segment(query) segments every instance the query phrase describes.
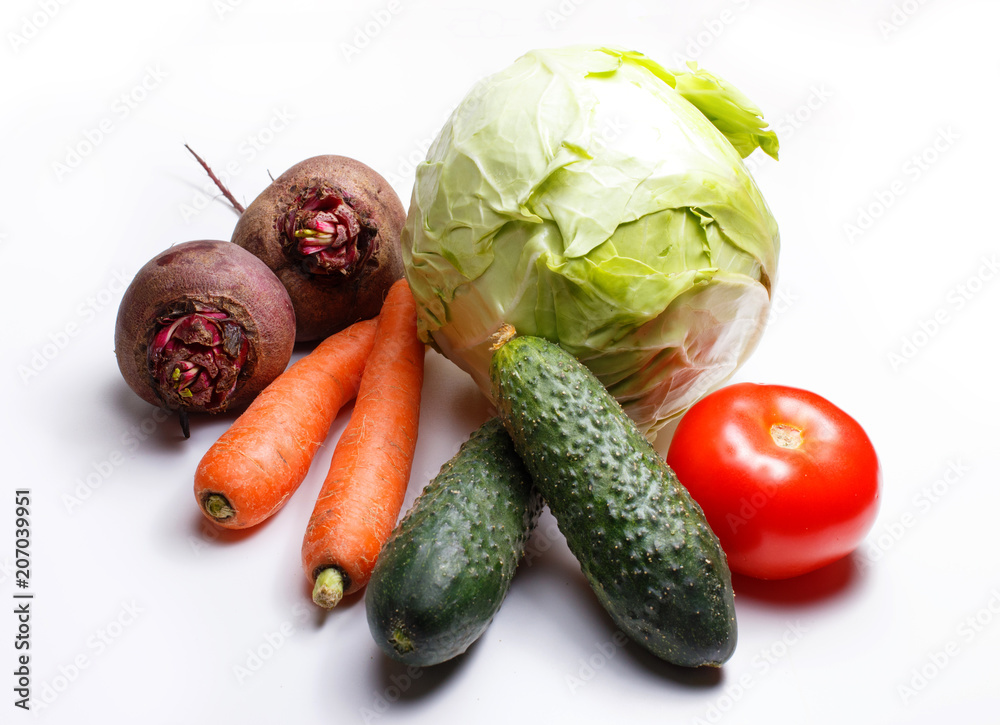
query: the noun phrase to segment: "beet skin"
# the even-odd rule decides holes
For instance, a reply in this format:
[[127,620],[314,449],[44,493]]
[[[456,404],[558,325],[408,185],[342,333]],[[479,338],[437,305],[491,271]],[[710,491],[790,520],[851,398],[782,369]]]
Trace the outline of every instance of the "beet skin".
[[121,300],[115,331],[115,352],[123,378],[140,397],[158,407],[185,412],[217,412],[244,407],[288,365],[294,343],[295,317],[287,292],[268,267],[241,247],[225,241],[192,241],[170,247],[146,263],[136,275]]
[[321,340],[355,322],[377,316],[389,287],[403,275],[399,237],[407,215],[397,194],[383,177],[361,162],[343,156],[327,155],[310,158],[286,170],[245,209],[234,231],[232,241],[260,258],[277,276],[288,291],[295,311],[298,341]]

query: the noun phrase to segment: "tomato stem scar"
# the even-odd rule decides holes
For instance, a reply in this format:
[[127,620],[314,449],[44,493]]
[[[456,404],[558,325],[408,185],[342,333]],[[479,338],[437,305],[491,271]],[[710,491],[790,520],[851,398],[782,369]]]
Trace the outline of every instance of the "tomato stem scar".
[[802,443],[802,430],[787,424],[776,424],[771,426],[770,431],[771,437],[777,445],[784,448],[793,449],[798,448]]

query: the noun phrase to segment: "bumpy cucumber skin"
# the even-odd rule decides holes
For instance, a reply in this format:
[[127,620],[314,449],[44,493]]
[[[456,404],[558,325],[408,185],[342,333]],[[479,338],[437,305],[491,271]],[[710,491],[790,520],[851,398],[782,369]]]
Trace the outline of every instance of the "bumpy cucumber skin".
[[736,648],[737,630],[731,577],[726,558],[700,507],[679,483],[672,471],[597,379],[571,355],[547,340],[528,336],[511,339],[493,353],[491,379],[499,416],[601,603],[624,633],[654,654],[671,663],[691,667],[723,664]]
[[526,543],[543,503],[501,423],[495,417],[479,428],[426,487],[384,546],[366,589],[366,613],[373,638],[387,655],[403,663],[424,666],[441,663],[463,653],[486,629],[505,598]]

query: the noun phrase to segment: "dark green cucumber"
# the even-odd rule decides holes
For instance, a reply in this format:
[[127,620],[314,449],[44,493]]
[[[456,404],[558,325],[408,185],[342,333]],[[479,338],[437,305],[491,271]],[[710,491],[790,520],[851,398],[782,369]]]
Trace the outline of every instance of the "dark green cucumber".
[[737,630],[731,577],[726,558],[700,507],[680,484],[668,466],[600,382],[567,351],[543,339],[525,336],[506,341],[494,353],[491,366],[492,388],[499,415],[600,602],[625,634],[662,659],[683,666],[719,665],[730,657],[736,645]]
[[464,652],[486,629],[505,598],[528,537],[541,509],[541,500],[501,423],[495,417],[479,428],[425,488],[382,549],[366,590],[366,611],[371,634],[388,656],[405,663],[423,666],[441,663]]

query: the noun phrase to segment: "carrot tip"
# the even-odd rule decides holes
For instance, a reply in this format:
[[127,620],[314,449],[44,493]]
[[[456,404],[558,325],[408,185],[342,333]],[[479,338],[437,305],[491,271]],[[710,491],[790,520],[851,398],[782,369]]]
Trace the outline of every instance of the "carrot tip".
[[203,507],[207,514],[216,520],[223,521],[232,518],[236,516],[236,512],[231,506],[226,498],[220,494],[211,494],[204,501]]
[[320,572],[316,579],[312,596],[314,603],[328,609],[334,608],[341,600],[343,596],[343,577],[340,571],[333,566]]

